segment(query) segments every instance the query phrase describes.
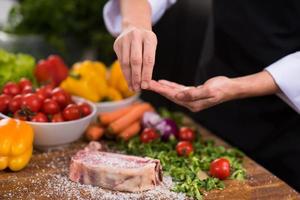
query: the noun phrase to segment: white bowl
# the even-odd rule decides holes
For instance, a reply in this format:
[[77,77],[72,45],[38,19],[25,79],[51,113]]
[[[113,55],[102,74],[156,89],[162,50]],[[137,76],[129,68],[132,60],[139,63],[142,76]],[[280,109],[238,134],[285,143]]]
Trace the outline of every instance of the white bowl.
[[125,107],[132,104],[137,101],[138,101],[140,94],[141,93],[136,93],[136,94],[130,97],[119,101],[107,102],[95,103],[95,104],[97,108],[97,113],[110,112],[114,111],[121,108]]
[[[34,130],[34,147],[41,149],[45,149],[51,147],[56,147],[59,145],[64,145],[75,141],[79,139],[82,135],[89,124],[96,114],[96,106],[92,103],[88,101],[81,99],[82,98],[73,97],[73,100],[77,103],[82,102],[86,102],[91,106],[92,110],[91,114],[83,118],[77,120],[62,122],[52,123],[48,122],[41,122],[43,123],[36,122],[32,122],[26,121]],[[9,118],[9,117],[0,113],[0,118]]]

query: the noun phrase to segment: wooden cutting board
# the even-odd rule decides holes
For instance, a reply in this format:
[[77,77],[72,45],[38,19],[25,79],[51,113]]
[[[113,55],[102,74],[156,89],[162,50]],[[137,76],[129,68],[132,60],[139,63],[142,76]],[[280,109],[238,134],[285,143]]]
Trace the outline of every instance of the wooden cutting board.
[[[79,141],[56,150],[45,152],[35,151],[30,164],[24,170],[17,172],[4,171],[0,172],[0,199],[10,199],[14,200],[19,199],[80,199],[130,199],[184,199],[183,195],[179,195],[175,193],[171,192],[167,189],[168,183],[167,179],[166,186],[153,191],[136,194],[122,193],[118,193],[91,186],[85,186],[69,181],[67,176],[70,157],[80,149],[84,147],[87,143],[83,141]],[[226,188],[223,190],[215,190],[205,193],[204,199],[213,200],[221,199],[236,200],[277,200],[300,199],[300,195],[283,181],[273,175],[261,166],[249,158],[245,156],[244,163],[247,173],[247,180],[243,181],[229,180],[225,180]],[[214,139],[218,145],[230,146],[199,125],[200,132],[205,139]]]

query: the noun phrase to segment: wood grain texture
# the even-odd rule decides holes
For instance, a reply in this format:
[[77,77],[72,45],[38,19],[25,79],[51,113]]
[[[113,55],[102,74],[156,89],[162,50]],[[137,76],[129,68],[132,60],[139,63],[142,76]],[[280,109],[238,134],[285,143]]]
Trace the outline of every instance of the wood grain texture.
[[[50,182],[58,179],[53,178],[53,174],[61,174],[67,177],[68,167],[70,158],[75,152],[84,147],[87,143],[83,141],[79,141],[70,145],[54,151],[45,153],[35,151],[30,163],[24,170],[17,172],[4,171],[0,172],[0,199],[55,199],[106,199],[104,196],[106,190],[102,190],[103,195],[99,195],[99,191],[96,196],[91,194],[93,188],[89,187],[83,187],[77,188],[73,185],[69,185],[67,181],[61,181],[54,185]],[[215,190],[205,193],[204,199],[211,200],[225,199],[232,200],[289,200],[300,199],[300,195],[285,183],[249,158],[245,156],[244,163],[247,173],[247,180],[243,181],[227,180],[225,181],[226,187],[224,190]],[[215,143],[229,147],[229,145],[212,134],[202,127],[198,126],[204,139],[213,139],[217,142]],[[153,196],[153,199],[168,199],[161,196]],[[72,186],[72,189],[65,189]]]

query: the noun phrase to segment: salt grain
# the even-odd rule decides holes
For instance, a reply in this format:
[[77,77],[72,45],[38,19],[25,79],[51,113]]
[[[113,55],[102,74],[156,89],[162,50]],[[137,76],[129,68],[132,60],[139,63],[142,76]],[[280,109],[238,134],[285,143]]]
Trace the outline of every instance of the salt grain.
[[[143,199],[144,200],[157,200],[174,199],[183,200],[188,198],[182,193],[176,193],[169,190],[173,187],[173,183],[171,177],[164,177],[163,183],[152,190],[136,193],[120,192],[108,190],[97,186],[85,185],[73,182],[68,178],[69,168],[69,155],[62,155],[64,151],[61,151],[59,156],[55,157],[49,161],[48,153],[42,153],[38,155],[48,159],[42,159],[37,162],[31,162],[30,167],[38,170],[29,180],[30,185],[25,184],[19,180],[17,176],[12,175],[9,180],[14,181],[14,191],[4,194],[5,195],[0,194],[0,199],[6,199],[10,200],[21,199],[55,199],[78,200],[135,200]],[[38,169],[40,168],[47,168],[51,170],[44,169]]]

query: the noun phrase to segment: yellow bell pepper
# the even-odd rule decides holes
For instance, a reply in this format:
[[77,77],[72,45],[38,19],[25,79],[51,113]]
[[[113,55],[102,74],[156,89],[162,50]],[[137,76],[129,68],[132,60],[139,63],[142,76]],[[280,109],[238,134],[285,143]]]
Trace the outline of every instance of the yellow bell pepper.
[[60,86],[63,89],[67,91],[73,95],[79,96],[87,99],[94,102],[98,102],[100,99],[100,95],[96,92],[95,91],[93,84],[87,80],[76,79],[71,77],[69,77],[63,81]]
[[73,69],[76,73],[80,74],[85,77],[89,76],[91,74],[95,74],[93,75],[99,76],[102,78],[106,79],[106,66],[101,62],[95,62],[87,60],[83,62],[74,64]]
[[73,76],[67,78],[61,85],[62,88],[74,95],[80,96],[94,102],[98,102],[102,100],[106,96],[107,92],[106,73],[106,68],[104,64],[100,62],[86,61],[74,64],[72,71]]
[[111,87],[108,87],[107,94],[107,95],[103,98],[108,100],[111,101],[117,101],[122,100],[122,95],[115,89]]
[[30,160],[32,154],[33,146],[33,139],[34,135],[33,130],[30,125],[23,121],[12,119],[2,119],[0,122],[0,170],[6,169],[7,167],[13,171],[18,171],[22,169],[27,165]]
[[115,61],[112,65],[111,67],[110,74],[108,81],[110,86],[116,89],[121,92],[122,96],[125,98],[126,98],[133,95],[135,93],[129,89],[127,82],[124,76],[119,62],[117,61]]

